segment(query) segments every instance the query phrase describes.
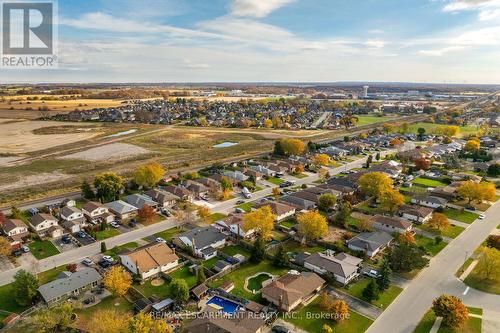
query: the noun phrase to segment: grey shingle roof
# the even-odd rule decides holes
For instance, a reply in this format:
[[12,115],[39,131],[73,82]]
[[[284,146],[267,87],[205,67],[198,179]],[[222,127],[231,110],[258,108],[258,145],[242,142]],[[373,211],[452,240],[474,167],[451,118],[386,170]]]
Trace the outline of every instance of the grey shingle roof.
[[391,235],[385,232],[375,231],[376,232],[362,233],[357,235],[348,241],[348,244],[364,249],[368,249],[369,251],[373,251],[384,245],[388,244],[393,238]]
[[103,278],[94,268],[86,268],[71,274],[69,277],[61,278],[48,283],[41,286],[37,289],[46,302],[48,302],[52,300],[65,295],[73,291],[99,281]]
[[188,238],[192,243],[194,239],[195,246],[199,249],[202,249],[226,238],[226,236],[217,229],[209,226],[210,227],[200,227],[186,232],[178,236],[179,238],[184,237]]

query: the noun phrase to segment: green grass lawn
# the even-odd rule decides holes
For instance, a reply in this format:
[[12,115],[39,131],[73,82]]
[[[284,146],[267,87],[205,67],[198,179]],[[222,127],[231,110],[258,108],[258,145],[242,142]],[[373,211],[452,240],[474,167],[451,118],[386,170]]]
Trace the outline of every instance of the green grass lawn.
[[0,287],[0,309],[11,312],[17,313],[21,313],[30,307],[28,306],[22,306],[18,304],[15,300],[15,292],[13,288],[13,284],[12,283]]
[[476,289],[493,294],[500,295],[500,276],[496,275],[489,279],[484,279],[478,274],[477,269],[477,265],[469,275],[465,278],[464,283],[472,288]]
[[[457,329],[450,328],[442,326],[438,329],[438,333],[480,333],[481,331],[482,320],[480,318],[470,317],[464,326],[464,327]],[[429,333],[436,319],[436,316],[431,308],[422,318],[413,333]],[[470,313],[482,314],[482,309],[468,308]]]
[[436,319],[436,317],[433,311],[429,310],[430,311],[427,311],[418,324],[416,328],[413,332],[414,333],[428,333],[431,329]]
[[443,213],[450,219],[465,223],[469,223],[469,224],[475,221],[479,216],[478,214],[467,211],[461,211],[449,208],[446,208]]
[[291,219],[287,219],[283,221],[280,222],[281,225],[287,227],[287,228],[291,228],[297,225],[297,221],[293,218]]
[[213,224],[214,222],[215,224],[215,222],[223,219],[228,216],[222,213],[214,213],[210,215],[209,218]]
[[300,173],[291,173],[293,174],[289,174],[292,176],[296,178],[297,178],[301,179],[309,177],[306,175],[308,174]]
[[355,226],[353,227],[358,228],[358,225],[360,221],[359,219],[355,218],[350,215],[351,216],[348,216],[346,223],[349,226]]
[[272,239],[277,241],[281,242],[287,238],[289,236],[283,232],[275,230],[274,229],[271,233],[271,235]]
[[99,241],[109,238],[114,237],[120,234],[120,233],[117,229],[111,228],[108,229],[103,231],[100,231],[96,232],[96,240]]
[[266,272],[276,276],[279,276],[285,273],[288,270],[285,268],[278,268],[272,265],[271,261],[265,260],[258,264],[251,263],[247,263],[241,266],[236,270],[214,281],[209,285],[212,287],[217,287],[226,281],[232,281],[236,287],[230,292],[234,295],[258,302],[262,300],[260,294],[253,294],[245,290],[244,289],[244,283],[246,278],[260,272]]
[[269,182],[273,184],[278,185],[282,184],[284,181],[285,180],[278,178],[274,177],[270,177],[267,179],[265,179]]
[[226,246],[219,250],[220,251],[230,256],[233,256],[237,254],[240,254],[244,256],[248,259],[250,256],[250,252],[246,249],[243,247],[239,245],[229,245],[231,246]]
[[447,244],[447,243],[443,241],[440,243],[436,245],[433,239],[419,235],[415,235],[415,239],[417,243],[418,246],[423,246],[428,253],[432,256],[434,256],[440,252]]
[[416,227],[426,231],[427,231],[436,235],[440,235],[446,237],[452,238],[456,238],[465,228],[451,224],[450,225],[447,229],[441,231],[437,231],[430,228],[426,225],[425,224],[423,225],[419,225]]
[[130,242],[120,246],[116,246],[109,250],[105,252],[106,255],[110,255],[111,256],[116,260],[118,260],[118,254],[123,251],[127,250],[131,250],[136,248],[139,246],[138,243],[134,242]]
[[252,202],[246,202],[242,204],[241,204],[235,207],[238,208],[242,209],[246,212],[250,212],[252,207],[254,206],[254,203]]
[[248,288],[249,290],[258,291],[262,288],[262,283],[270,279],[270,276],[266,274],[260,274],[248,280]]
[[381,116],[363,115],[359,115],[357,116],[359,120],[356,125],[359,126],[361,126],[368,125],[385,121],[392,119],[392,117]]
[[168,241],[177,235],[182,233],[186,231],[186,229],[181,227],[174,227],[163,231],[156,234],[155,233],[155,237],[160,237]]
[[317,333],[322,332],[322,327],[326,324],[333,328],[334,333],[361,333],[366,331],[372,323],[372,320],[354,311],[349,311],[349,317],[339,323],[336,323],[332,320],[323,318],[319,319],[310,319],[315,314],[319,315],[324,312],[319,305],[319,298],[313,301],[313,302],[297,311],[295,318],[285,319],[294,325],[310,333]]
[[442,181],[424,178],[420,178],[420,177],[415,179],[411,182],[415,185],[420,185],[426,187],[434,187],[445,186],[448,184],[443,182]]
[[[448,126],[449,125],[441,124],[427,123],[421,122],[417,122],[419,123],[410,124],[409,129],[411,133],[417,134],[417,130],[421,127],[425,129],[427,134],[439,134],[439,130],[444,127]],[[477,130],[475,126],[467,125],[465,126],[459,126],[460,131],[459,136],[459,137],[470,134],[475,133]]]
[[463,273],[470,265],[473,261],[473,259],[472,258],[468,258],[455,274],[458,277],[460,277]]
[[[151,281],[147,281],[142,285],[135,285],[136,289],[143,293],[147,297],[155,296],[161,298],[166,298],[171,296],[170,291],[170,284],[167,282],[160,286],[155,286],[151,285]],[[185,281],[190,289],[195,286],[197,281],[197,277],[190,272],[188,266],[182,267],[169,274],[173,279],[180,279]]]
[[[388,289],[384,291],[379,294],[379,299],[372,301],[371,304],[383,309],[387,308],[397,296],[401,293],[403,289],[393,285],[391,285]],[[362,293],[365,288],[369,284],[370,280],[369,278],[365,278],[358,281],[343,288],[342,289],[351,295],[360,299],[363,299]]]
[[92,318],[97,311],[115,309],[120,312],[127,313],[133,313],[133,308],[132,304],[128,302],[125,298],[109,296],[97,304],[88,308],[82,309],[76,311],[77,316],[77,320],[75,324],[78,328],[85,329]]
[[46,240],[47,241],[34,241],[28,244],[28,246],[32,254],[39,260],[59,254],[59,252],[57,249],[50,241]]

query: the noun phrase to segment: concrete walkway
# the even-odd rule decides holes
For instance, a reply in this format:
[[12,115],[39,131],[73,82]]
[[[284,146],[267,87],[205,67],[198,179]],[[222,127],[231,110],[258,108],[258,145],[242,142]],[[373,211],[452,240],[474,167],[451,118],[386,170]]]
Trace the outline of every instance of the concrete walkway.
[[441,325],[443,317],[437,317],[429,333],[437,333]]
[[[467,228],[472,224],[461,222],[456,220],[450,219],[448,219],[450,224],[451,224],[465,228],[465,229]],[[478,219],[477,221],[479,221]]]
[[460,276],[459,279],[462,281],[464,281],[468,275],[469,275],[477,264],[478,262],[478,260],[474,260]]
[[482,333],[496,333],[500,332],[500,309],[497,311],[490,310],[486,309],[483,310],[482,321]]

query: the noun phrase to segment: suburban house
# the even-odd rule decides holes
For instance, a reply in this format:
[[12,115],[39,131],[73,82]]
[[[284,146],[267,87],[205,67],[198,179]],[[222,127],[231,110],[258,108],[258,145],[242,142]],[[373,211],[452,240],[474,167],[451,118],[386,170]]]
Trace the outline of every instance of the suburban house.
[[176,204],[177,200],[178,197],[173,194],[163,190],[155,189],[151,189],[147,191],[146,190],[145,195],[149,197],[150,199],[155,201],[158,207],[169,208],[167,207],[172,207]]
[[175,251],[162,242],[145,245],[125,254],[119,255],[121,264],[134,274],[140,275],[142,279],[146,279],[160,275],[160,274],[168,271],[177,266],[179,258],[176,254]]
[[257,171],[250,169],[246,169],[244,173],[249,177],[253,178],[256,181],[262,180],[263,174]]
[[113,221],[115,219],[114,218],[113,214],[109,213],[109,209],[105,206],[99,203],[91,201],[89,201],[82,206],[82,211],[83,213],[89,221],[95,221],[99,219],[101,219],[108,223]]
[[183,183],[183,186],[189,190],[191,192],[197,197],[204,197],[208,195],[210,190],[210,189],[203,184],[196,181],[190,180],[188,180]]
[[290,272],[285,275],[271,282],[262,288],[261,291],[262,297],[276,306],[282,311],[291,311],[308,300],[321,290],[326,281],[315,273],[309,272]]
[[384,173],[390,177],[391,178],[398,178],[401,174],[403,168],[402,167],[398,162],[392,160],[390,161],[385,161],[378,164],[373,165],[369,168],[370,172],[380,172]]
[[77,208],[73,206],[64,206],[60,211],[61,225],[66,229],[72,233],[80,232],[84,226],[85,228],[87,221],[82,211]]
[[276,174],[276,172],[272,170],[271,170],[266,167],[262,165],[252,165],[254,166],[250,166],[250,169],[257,173],[261,174],[268,177],[274,177]]
[[50,237],[55,238],[63,236],[63,229],[59,226],[57,218],[50,214],[38,213],[30,218],[29,224],[38,235],[42,238],[46,237]]
[[232,213],[225,218],[216,222],[216,224],[226,229],[232,233],[241,237],[247,238],[252,236],[256,232],[253,229],[246,231],[243,230],[243,221],[244,213]]
[[2,224],[2,228],[3,232],[8,238],[10,242],[12,249],[16,249],[21,247],[24,241],[29,235],[28,228],[25,223],[21,220],[17,219],[6,219]]
[[225,176],[232,179],[238,183],[248,180],[249,177],[239,171],[224,171],[223,174]]
[[284,202],[284,203],[295,207],[300,210],[308,210],[312,209],[316,206],[315,202],[295,196],[290,195],[286,195],[279,198],[280,202]]
[[214,180],[220,183],[221,183],[223,179],[225,179],[231,183],[233,187],[237,185],[239,182],[238,180],[219,174],[215,174],[210,176],[209,177],[209,178]]
[[124,201],[131,205],[136,207],[139,209],[141,209],[146,205],[154,209],[158,208],[157,207],[157,204],[153,199],[146,195],[140,194],[130,194],[132,195],[125,196]]
[[217,254],[217,248],[223,247],[225,245],[227,236],[215,227],[208,226],[206,227],[199,227],[186,232],[174,238],[174,243],[179,246],[190,247],[197,256],[206,260],[215,257]]
[[444,198],[436,196],[429,195],[421,198],[413,198],[411,199],[411,203],[435,209],[439,207],[443,207],[444,208],[448,202],[448,200]]
[[420,224],[422,224],[426,222],[432,217],[433,209],[427,207],[415,205],[409,205],[405,204],[399,208],[398,214],[403,218],[414,222]]
[[137,207],[133,206],[126,202],[121,200],[117,200],[109,203],[106,203],[105,206],[106,207],[117,217],[122,220],[125,220],[137,216],[138,211]]
[[286,219],[294,215],[296,211],[295,207],[285,203],[272,201],[273,202],[263,202],[256,205],[253,207],[258,208],[268,206],[270,207],[273,214],[276,215],[276,221],[278,222]]
[[217,180],[210,178],[200,178],[196,180],[199,183],[204,185],[208,188],[212,190],[216,190],[221,188],[221,184]]
[[412,223],[406,220],[402,219],[398,217],[392,217],[380,215],[374,215],[371,219],[374,228],[383,231],[390,233],[396,232],[399,233],[403,233],[407,231],[411,231],[412,227]]
[[256,315],[250,311],[245,311],[241,310],[232,315],[221,316],[217,314],[220,310],[208,305],[206,309],[207,314],[201,314],[187,324],[185,330],[186,333],[218,333],[216,332],[225,333],[263,333],[266,327],[266,322],[264,317]]
[[67,299],[81,294],[98,286],[102,279],[102,276],[93,268],[85,268],[74,273],[68,272],[64,272],[55,280],[43,285],[38,288],[39,293],[47,305],[52,306]]
[[374,257],[378,253],[388,246],[389,246],[393,239],[391,235],[385,232],[381,231],[376,231],[372,232],[361,233],[348,240],[347,243],[349,249],[356,251],[364,252],[368,257]]
[[322,184],[316,187],[328,189],[332,191],[334,195],[336,195],[338,199],[342,196],[345,195],[350,195],[354,194],[355,190],[355,188],[338,184],[330,184],[326,183],[328,184]]
[[351,280],[357,276],[359,271],[361,268],[362,259],[353,256],[345,253],[340,253],[335,256],[332,250],[328,250],[323,253],[316,253],[309,256],[304,260],[304,267],[313,271],[319,274],[327,274],[331,275],[340,283],[344,285],[348,284]]
[[179,186],[174,185],[170,185],[165,187],[164,186],[164,190],[176,196],[177,197],[181,200],[186,201],[192,201],[194,198],[193,194],[187,189]]

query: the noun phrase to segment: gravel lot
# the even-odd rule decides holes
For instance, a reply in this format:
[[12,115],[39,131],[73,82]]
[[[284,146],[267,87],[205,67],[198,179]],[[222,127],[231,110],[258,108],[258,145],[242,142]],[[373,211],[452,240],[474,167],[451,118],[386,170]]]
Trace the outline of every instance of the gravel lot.
[[97,161],[113,159],[123,159],[129,157],[148,153],[149,150],[131,144],[119,143],[113,143],[111,144],[105,145],[93,148],[83,151],[60,157],[58,158],[63,159],[84,160],[88,161]]

